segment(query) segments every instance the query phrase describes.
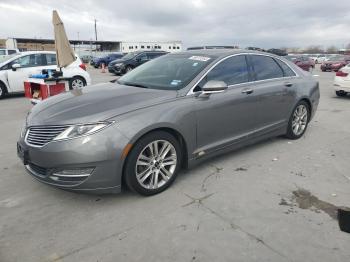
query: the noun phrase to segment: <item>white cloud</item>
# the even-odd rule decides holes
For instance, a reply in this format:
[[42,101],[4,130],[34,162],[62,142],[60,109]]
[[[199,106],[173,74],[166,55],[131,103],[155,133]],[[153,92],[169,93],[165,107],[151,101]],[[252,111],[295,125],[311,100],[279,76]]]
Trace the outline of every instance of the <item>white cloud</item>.
[[80,39],[94,39],[94,18],[98,19],[98,37],[102,40],[182,40],[186,46],[209,44],[239,44],[243,46],[252,46],[271,47],[321,45],[326,46],[334,44],[340,46],[350,43],[350,38],[347,33],[350,23],[350,0],[338,0],[335,5],[327,1],[311,0],[287,0],[283,1],[273,0],[258,0],[252,1],[234,0],[175,0],[171,1],[157,0],[122,0],[103,0],[99,1],[87,0],[64,0],[58,1],[38,0],[34,1],[26,0],[16,0],[8,1],[0,0],[0,22],[3,26],[0,32],[0,37],[32,37],[53,38],[51,19],[52,10],[57,9],[65,25],[69,38],[76,39],[79,31]]

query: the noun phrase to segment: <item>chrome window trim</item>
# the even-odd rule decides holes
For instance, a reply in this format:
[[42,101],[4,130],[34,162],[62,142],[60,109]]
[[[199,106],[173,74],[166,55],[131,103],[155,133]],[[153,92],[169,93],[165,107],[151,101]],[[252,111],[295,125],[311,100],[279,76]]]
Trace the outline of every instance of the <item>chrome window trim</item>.
[[244,55],[257,55],[269,57],[273,59],[277,59],[288,66],[295,74],[295,76],[285,76],[278,78],[272,78],[261,80],[250,81],[231,85],[228,85],[229,88],[235,86],[245,84],[249,84],[269,81],[273,80],[284,79],[296,78],[300,76],[294,69],[290,67],[287,63],[276,57],[268,54],[252,53],[240,53],[236,54],[233,54],[225,57],[218,61],[213,65],[209,68],[207,72],[193,85],[186,95],[186,96],[195,94],[198,92],[193,92],[194,88],[202,81],[204,77],[206,77],[208,73],[212,71],[217,65],[227,59],[235,56]]

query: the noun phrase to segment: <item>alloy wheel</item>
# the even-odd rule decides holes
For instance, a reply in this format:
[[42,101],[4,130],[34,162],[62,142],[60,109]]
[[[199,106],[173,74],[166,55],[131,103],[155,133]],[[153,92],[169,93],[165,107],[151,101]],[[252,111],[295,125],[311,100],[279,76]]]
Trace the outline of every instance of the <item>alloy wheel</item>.
[[294,135],[298,136],[301,135],[304,131],[307,125],[308,117],[308,111],[305,105],[303,104],[301,104],[297,106],[293,114],[292,127],[292,128]]
[[75,78],[74,80],[73,78],[72,85],[72,89],[78,89],[83,87],[84,85],[84,84],[83,80],[79,78]]
[[177,154],[174,146],[169,142],[165,140],[157,140],[150,143],[142,150],[137,159],[135,168],[136,176],[138,182],[143,188],[148,189],[156,189],[161,187],[165,185],[170,179],[174,174],[178,162],[177,159]]

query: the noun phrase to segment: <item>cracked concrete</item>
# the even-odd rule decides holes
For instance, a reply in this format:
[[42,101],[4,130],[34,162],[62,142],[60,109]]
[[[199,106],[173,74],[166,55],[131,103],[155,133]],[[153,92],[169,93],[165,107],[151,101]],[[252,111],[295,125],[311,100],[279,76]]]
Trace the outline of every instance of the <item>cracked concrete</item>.
[[[278,261],[305,261],[312,262],[333,261],[348,262],[350,255],[350,235],[340,231],[337,222],[326,213],[300,208],[297,201],[292,202],[293,191],[303,188],[322,201],[333,206],[350,206],[350,164],[349,160],[350,136],[349,108],[350,98],[336,98],[332,89],[333,73],[318,72],[321,83],[321,100],[319,109],[304,138],[296,141],[277,138],[213,159],[191,170],[180,173],[175,182],[166,192],[152,197],[142,197],[125,190],[121,195],[97,196],[77,194],[63,191],[38,183],[25,173],[15,151],[15,144],[26,113],[30,106],[27,100],[19,96],[13,97],[0,101],[0,146],[0,261],[26,261],[30,262],[51,261],[113,262],[118,261],[205,261],[242,261],[247,262]],[[93,71],[92,79],[102,79],[106,76]]]

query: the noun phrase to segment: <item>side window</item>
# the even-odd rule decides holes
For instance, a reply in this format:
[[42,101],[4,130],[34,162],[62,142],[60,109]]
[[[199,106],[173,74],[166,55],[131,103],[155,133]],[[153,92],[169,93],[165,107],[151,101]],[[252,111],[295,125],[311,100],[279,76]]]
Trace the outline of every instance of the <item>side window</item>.
[[277,62],[282,69],[284,73],[284,76],[287,77],[296,76],[296,75],[292,69],[285,63],[278,59],[276,59]]
[[9,55],[17,53],[16,52],[16,50],[8,50],[8,53]]
[[57,64],[56,59],[56,55],[54,54],[46,54],[46,57],[47,65],[55,65]]
[[15,64],[20,64],[21,67],[26,67],[30,66],[30,55],[26,55],[28,56],[23,56],[15,60],[11,63],[12,65]]
[[33,55],[29,55],[21,57],[15,60],[11,63],[11,65],[16,64],[20,64],[22,68],[23,67],[32,67],[41,66],[45,65],[44,60],[44,56],[41,54],[31,54]]
[[224,81],[227,85],[231,85],[248,82],[249,81],[247,64],[246,59],[244,55],[241,55],[228,58],[223,61],[216,66],[209,72],[205,78],[206,82],[212,80]]
[[250,57],[252,62],[255,74],[255,79],[258,80],[263,80],[283,77],[283,72],[279,65],[277,64],[273,58],[265,56],[257,55],[251,55]]

